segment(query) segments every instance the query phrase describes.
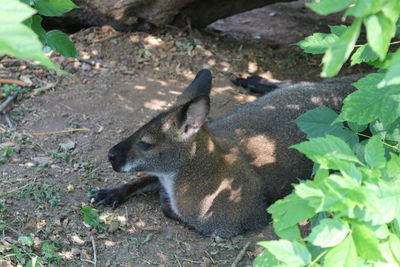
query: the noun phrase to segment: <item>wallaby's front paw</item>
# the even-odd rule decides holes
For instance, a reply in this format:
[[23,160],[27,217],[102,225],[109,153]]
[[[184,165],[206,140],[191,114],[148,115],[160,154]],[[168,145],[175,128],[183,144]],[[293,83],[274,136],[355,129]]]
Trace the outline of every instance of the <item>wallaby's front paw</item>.
[[110,205],[113,209],[117,208],[119,206],[124,202],[126,201],[125,195],[122,191],[120,187],[115,187],[117,188],[108,189],[92,190],[90,195],[90,199],[94,199],[93,203],[94,203],[95,207],[104,206]]

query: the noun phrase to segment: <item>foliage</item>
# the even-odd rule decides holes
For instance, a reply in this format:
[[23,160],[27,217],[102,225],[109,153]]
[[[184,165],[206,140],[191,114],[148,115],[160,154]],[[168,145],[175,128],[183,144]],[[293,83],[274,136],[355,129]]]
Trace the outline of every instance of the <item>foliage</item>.
[[61,71],[43,54],[43,46],[47,46],[54,50],[56,50],[62,55],[68,57],[77,57],[77,52],[74,45],[66,34],[58,30],[54,30],[46,32],[41,25],[42,20],[42,16],[59,16],[71,10],[76,7],[74,3],[69,0],[0,0],[0,56],[6,54],[23,59],[34,60],[51,69]]
[[[378,72],[367,75],[353,84],[356,90],[345,99],[340,115],[325,107],[321,107],[306,113],[295,120],[298,125],[306,134],[309,140],[291,147],[301,152],[314,162],[313,180],[303,181],[294,186],[294,192],[270,206],[267,211],[272,215],[274,230],[281,240],[261,242],[258,244],[266,248],[254,261],[255,266],[400,266],[400,90],[400,50],[393,47],[400,42],[391,40],[399,31],[400,0],[365,0],[361,1],[349,0],[321,0],[306,4],[314,11],[323,15],[345,10],[345,15],[354,17],[350,26],[339,25],[330,27],[331,33],[316,33],[297,43],[305,52],[315,54],[324,54],[322,76],[329,77],[336,75],[344,63],[350,58],[351,65],[366,63],[379,68]],[[356,44],[363,24],[366,28],[367,44]],[[298,224],[307,222],[311,230],[302,237]]]
[[21,88],[20,86],[13,84],[5,84],[1,86],[1,92],[0,96],[3,97],[7,97],[11,95],[15,92],[20,90]]
[[107,227],[102,223],[100,218],[96,209],[93,208],[88,206],[85,206],[81,208],[81,215],[82,213],[84,223],[92,227],[97,229],[100,232],[105,232],[107,229]]
[[11,146],[6,146],[4,147],[0,147],[0,164],[5,163],[7,159],[13,155],[14,153],[13,147]]
[[[19,236],[18,239],[18,244],[14,244],[6,245],[0,247],[0,252],[1,254],[0,259],[11,259],[13,263],[16,263],[16,266],[23,266],[27,267],[40,266],[55,266],[55,264],[59,265],[63,257],[56,252],[57,248],[54,243],[44,243],[40,245],[35,243],[35,239],[31,236]],[[35,252],[36,247],[40,248],[40,252]]]

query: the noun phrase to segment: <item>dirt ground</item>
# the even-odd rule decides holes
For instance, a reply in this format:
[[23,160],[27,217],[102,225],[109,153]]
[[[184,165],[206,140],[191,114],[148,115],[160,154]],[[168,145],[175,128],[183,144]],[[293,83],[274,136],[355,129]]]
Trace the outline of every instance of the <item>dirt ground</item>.
[[[15,153],[0,163],[0,223],[4,227],[0,247],[17,246],[27,254],[32,252],[42,257],[40,246],[46,243],[55,244],[55,252],[62,255],[62,262],[53,261],[52,265],[71,266],[93,266],[94,261],[100,266],[230,266],[244,246],[250,242],[238,266],[249,266],[260,249],[256,245],[257,241],[276,238],[271,227],[218,242],[203,236],[164,216],[160,210],[157,194],[146,194],[130,200],[117,209],[103,208],[98,209],[107,228],[94,228],[84,223],[80,208],[90,205],[87,193],[93,188],[111,187],[130,180],[130,174],[114,173],[106,158],[107,150],[123,138],[128,136],[155,115],[173,105],[175,99],[201,68],[210,67],[214,78],[210,118],[215,119],[234,110],[237,106],[256,100],[255,96],[231,84],[230,78],[252,73],[280,80],[317,80],[320,70],[320,57],[302,54],[298,47],[287,45],[300,40],[315,31],[323,30],[339,17],[321,18],[303,8],[301,2],[274,5],[216,23],[205,32],[169,28],[152,34],[139,32],[120,33],[107,26],[85,29],[71,35],[83,59],[89,59],[101,64],[94,65],[52,54],[52,59],[64,69],[72,73],[74,77],[65,77],[21,61],[5,57],[0,62],[0,78],[17,79],[25,82],[24,92],[8,111],[16,130],[9,130],[4,121],[0,121],[0,147],[12,146]],[[17,240],[20,236],[32,236],[36,243],[31,247],[22,246]],[[6,257],[0,260],[0,266],[16,265],[16,257]],[[0,250],[3,256],[13,252]],[[63,134],[56,131],[69,130]],[[220,32],[219,36],[209,32]]]

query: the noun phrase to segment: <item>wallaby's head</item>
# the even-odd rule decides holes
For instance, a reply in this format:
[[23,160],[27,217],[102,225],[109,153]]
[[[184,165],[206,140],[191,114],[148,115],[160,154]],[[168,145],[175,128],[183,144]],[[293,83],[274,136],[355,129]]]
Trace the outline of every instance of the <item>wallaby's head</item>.
[[195,79],[180,97],[180,101],[185,103],[174,107],[160,114],[142,127],[129,137],[111,148],[108,153],[108,157],[115,171],[130,172],[145,172],[151,174],[165,174],[175,172],[191,158],[192,153],[192,144],[204,123],[209,111],[209,94],[211,87],[211,73],[207,70],[202,70],[197,75]]

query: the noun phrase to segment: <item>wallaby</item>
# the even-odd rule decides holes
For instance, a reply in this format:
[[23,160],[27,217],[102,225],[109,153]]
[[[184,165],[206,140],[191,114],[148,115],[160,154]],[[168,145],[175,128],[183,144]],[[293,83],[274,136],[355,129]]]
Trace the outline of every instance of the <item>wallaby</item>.
[[350,84],[356,77],[333,79],[318,83],[301,83],[278,89],[259,98],[254,102],[243,106],[231,114],[209,123],[205,123],[210,107],[211,74],[209,70],[201,70],[192,83],[178,99],[178,104],[157,116],[130,136],[109,150],[108,157],[114,170],[118,172],[142,172],[150,175],[136,178],[131,182],[115,188],[94,191],[92,195],[97,205],[110,205],[115,208],[133,195],[159,190],[162,211],[168,217],[181,221],[204,235],[226,238],[264,226],[268,223],[266,207],[291,192],[291,184],[301,179],[311,178],[312,163],[303,155],[289,147],[306,139],[293,120],[307,111],[320,106],[328,106],[336,111],[340,110],[343,98],[355,90]]

